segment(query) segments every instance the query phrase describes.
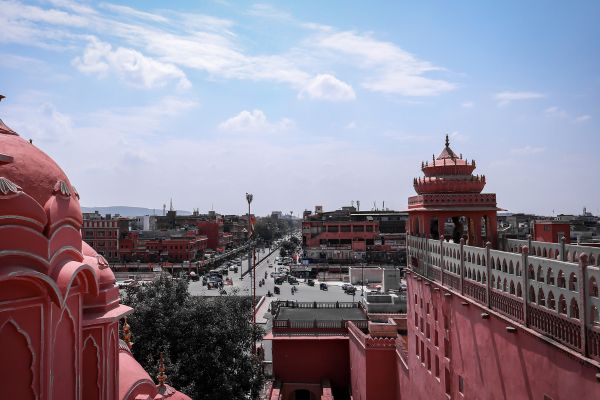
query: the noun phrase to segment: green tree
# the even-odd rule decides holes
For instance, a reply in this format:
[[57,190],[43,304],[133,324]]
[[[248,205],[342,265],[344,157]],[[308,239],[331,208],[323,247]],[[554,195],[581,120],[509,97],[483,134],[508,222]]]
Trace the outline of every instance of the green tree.
[[211,297],[196,297],[189,294],[186,280],[172,280],[168,275],[161,275],[158,280],[148,285],[128,288],[123,296],[123,303],[135,308],[135,312],[128,318],[133,336],[133,354],[152,377],[157,374],[159,352],[164,352],[169,383],[196,400],[209,399],[213,400],[256,398],[264,380],[260,361],[250,352],[255,342],[263,336],[262,329],[253,330],[251,323],[251,301],[248,297],[229,296]]

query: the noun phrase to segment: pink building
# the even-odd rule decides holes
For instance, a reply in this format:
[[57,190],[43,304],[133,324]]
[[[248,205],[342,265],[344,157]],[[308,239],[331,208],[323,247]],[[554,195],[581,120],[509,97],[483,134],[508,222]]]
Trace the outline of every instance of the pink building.
[[[419,195],[409,198],[409,223],[407,227],[407,313],[403,315],[368,314],[368,326],[362,321],[346,321],[344,330],[339,324],[325,321],[274,321],[272,336],[273,344],[273,373],[276,380],[270,400],[379,399],[533,399],[548,400],[571,399],[600,399],[600,300],[598,286],[600,279],[600,248],[563,243],[509,239],[500,242],[502,251],[496,247],[496,194],[482,194],[486,179],[471,175],[476,166],[453,153],[447,139],[445,147],[438,158],[421,165],[426,177],[413,181]],[[349,383],[346,394],[330,377],[341,373]],[[335,338],[348,347],[330,345]],[[446,232],[446,222],[454,225],[451,232]],[[336,360],[336,366],[329,366],[329,360]],[[330,386],[337,390],[333,398]]]
[[0,120],[0,374],[2,381],[2,399],[52,399],[57,400],[86,399],[139,399],[190,399],[161,382],[157,385],[131,354],[128,345],[119,339],[119,320],[134,310],[120,303],[114,276],[106,260],[82,240],[81,231],[83,222],[78,193],[65,174],[53,160],[32,144],[19,136]]

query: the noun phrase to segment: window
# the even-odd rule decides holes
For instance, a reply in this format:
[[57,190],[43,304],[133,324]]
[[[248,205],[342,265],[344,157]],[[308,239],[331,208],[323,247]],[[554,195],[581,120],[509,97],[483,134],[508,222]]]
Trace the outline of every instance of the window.
[[349,225],[342,225],[340,228],[340,232],[350,232],[351,230],[351,226]]
[[415,320],[415,328],[418,328],[419,324],[418,318],[418,314],[415,312],[414,316]]
[[445,384],[445,393],[448,395],[452,394],[451,393],[451,386],[450,373],[448,369],[446,367],[445,372],[445,380],[444,378]]
[[427,302],[426,307],[426,314],[429,315],[430,310],[430,306],[429,302]]
[[418,336],[415,335],[415,353],[418,358],[419,356],[419,340]]
[[369,225],[367,226],[366,227],[366,232],[373,232],[373,226]]
[[436,379],[437,377],[439,380],[440,374],[439,362],[439,358],[436,354],[435,359],[435,364],[434,366]]
[[429,340],[430,338],[430,324],[428,323],[426,323],[426,336]]
[[439,347],[438,338],[438,331],[436,330],[434,330],[434,345],[437,347]]
[[444,355],[446,358],[450,358],[450,349],[449,340],[446,338],[444,338]]
[[437,323],[438,319],[437,308],[435,307],[433,307],[433,313],[434,319]]
[[430,349],[427,349],[427,368],[430,372],[431,370],[431,354]]
[[424,326],[424,321],[422,317],[420,319],[420,326],[421,332],[423,332],[425,327]]
[[423,365],[425,361],[424,359],[425,351],[424,346],[424,342],[421,341],[420,343],[421,353],[421,358]]
[[353,232],[364,232],[364,227],[365,229],[364,225],[353,225],[352,230],[353,228]]
[[339,226],[335,225],[330,225],[329,227],[328,225],[327,231],[330,232],[337,233],[339,230]]
[[464,381],[463,377],[459,375],[458,378],[458,389],[460,394],[464,394]]

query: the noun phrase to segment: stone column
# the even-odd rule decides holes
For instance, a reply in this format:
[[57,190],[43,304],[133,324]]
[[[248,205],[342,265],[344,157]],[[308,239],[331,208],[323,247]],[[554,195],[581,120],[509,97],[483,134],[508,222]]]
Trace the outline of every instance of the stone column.
[[490,298],[491,288],[491,274],[490,255],[491,243],[489,240],[486,244],[486,303],[488,308],[491,308],[491,302]]
[[561,261],[567,261],[566,252],[566,248],[565,239],[564,235],[560,240],[561,251],[560,252]]
[[529,272],[528,258],[529,248],[528,246],[523,246],[522,251],[522,265],[523,263],[522,276],[523,290],[522,294],[523,298],[523,322],[525,326],[529,326],[528,318],[529,298],[528,276]]
[[462,295],[464,295],[464,251],[463,249],[465,241],[463,237],[460,240],[460,290]]
[[476,215],[473,219],[473,228],[474,246],[481,247],[483,243],[482,244],[481,227],[481,220],[482,216],[480,215]]
[[582,253],[579,257],[579,288],[578,286],[580,308],[579,313],[579,317],[581,328],[581,352],[586,357],[588,356],[587,339],[587,331],[589,322],[588,307],[588,289],[587,282],[588,284],[587,274],[588,254]]
[[440,277],[441,281],[441,285],[444,286],[445,263],[444,258],[445,260],[444,253],[444,237],[442,234],[440,237],[440,269],[441,273]]

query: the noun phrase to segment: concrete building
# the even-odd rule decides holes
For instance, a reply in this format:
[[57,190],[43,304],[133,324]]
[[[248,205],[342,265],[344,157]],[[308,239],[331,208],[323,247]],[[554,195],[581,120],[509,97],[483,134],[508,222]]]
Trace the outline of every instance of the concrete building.
[[88,243],[109,261],[119,261],[119,244],[120,240],[129,230],[129,219],[116,216],[111,216],[111,214],[102,215],[97,212],[91,213],[83,213],[82,237]]
[[[391,211],[379,211],[361,212],[352,207],[345,207],[340,210],[324,213],[306,214],[302,223],[303,246],[306,258],[315,263],[341,263],[372,262],[403,263],[405,255],[405,224],[408,217],[407,213]],[[316,206],[317,210],[322,208]]]

